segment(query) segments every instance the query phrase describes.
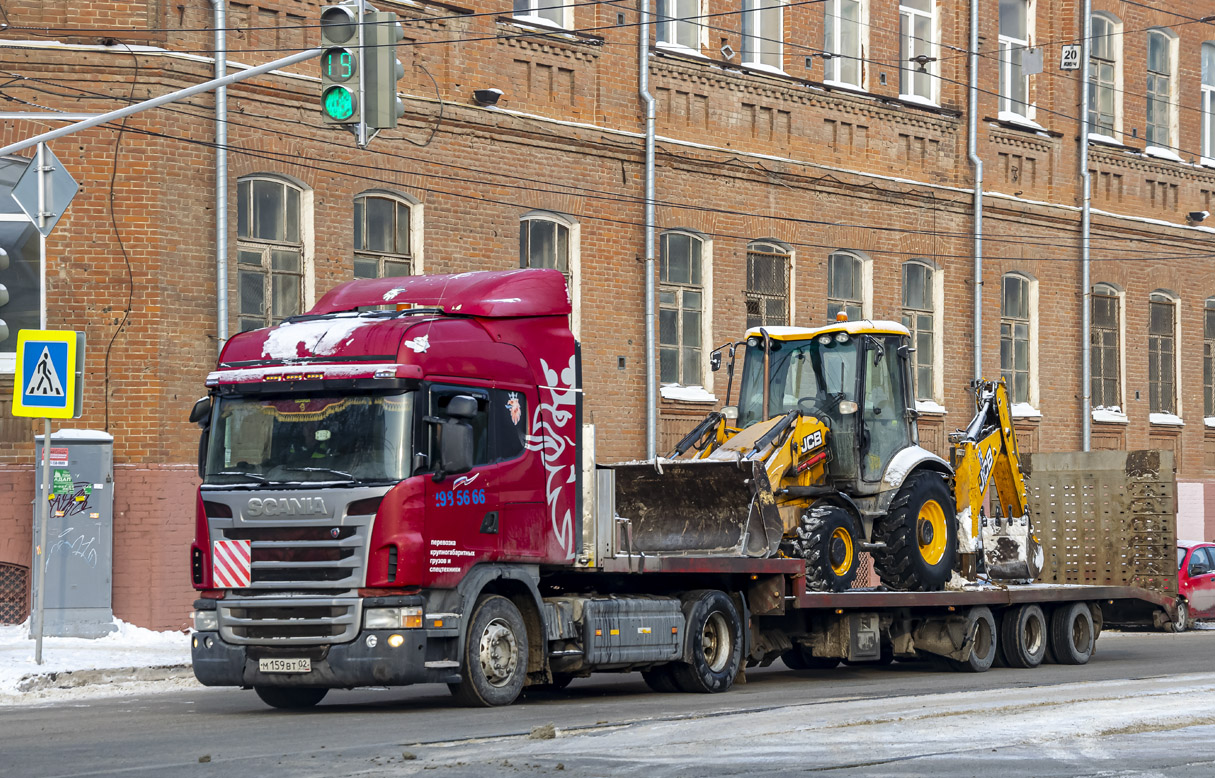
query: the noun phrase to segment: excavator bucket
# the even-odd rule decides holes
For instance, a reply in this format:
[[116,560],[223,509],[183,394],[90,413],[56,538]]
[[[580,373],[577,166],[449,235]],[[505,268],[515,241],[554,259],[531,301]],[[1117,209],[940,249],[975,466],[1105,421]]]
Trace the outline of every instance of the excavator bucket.
[[652,462],[608,465],[615,473],[617,517],[631,522],[622,537],[620,551],[652,555],[709,555],[767,557],[775,555],[782,536],[782,524],[766,471],[761,461],[660,460],[658,467]]
[[988,520],[989,525],[982,528],[984,561],[990,578],[1007,583],[1033,583],[1044,566],[1044,553],[1034,533],[1028,516],[1006,519],[995,517]]

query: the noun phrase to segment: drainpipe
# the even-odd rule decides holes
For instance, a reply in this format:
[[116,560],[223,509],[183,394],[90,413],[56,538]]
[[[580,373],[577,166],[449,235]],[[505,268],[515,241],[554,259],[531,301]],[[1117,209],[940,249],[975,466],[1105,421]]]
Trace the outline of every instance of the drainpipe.
[[[215,141],[216,145],[215,174],[215,200],[216,222],[215,244],[217,303],[217,346],[221,351],[228,337],[228,249],[227,244],[228,224],[227,111],[226,88],[222,86],[215,89]],[[226,0],[210,0],[213,8],[213,25],[215,29],[215,78],[226,77]]]
[[1091,207],[1091,180],[1088,161],[1089,111],[1089,94],[1091,30],[1091,0],[1082,0],[1082,26],[1080,85],[1080,121],[1079,162],[1082,187],[1081,236],[1082,331],[1081,335],[1082,357],[1082,451],[1091,451],[1091,263],[1090,249]]
[[644,209],[645,231],[645,318],[646,382],[646,456],[650,459],[657,458],[657,388],[655,312],[656,298],[654,256],[655,234],[655,100],[649,91],[649,46],[651,23],[648,0],[639,0],[639,38],[638,47],[639,69],[639,94],[645,106],[645,204]]
[[983,279],[982,246],[983,216],[983,162],[978,152],[978,35],[979,15],[978,0],[970,0],[970,26],[968,64],[968,125],[967,132],[968,156],[974,171],[974,185],[973,200],[974,220],[973,235],[974,273],[973,354],[973,379],[978,380],[983,379],[982,337]]

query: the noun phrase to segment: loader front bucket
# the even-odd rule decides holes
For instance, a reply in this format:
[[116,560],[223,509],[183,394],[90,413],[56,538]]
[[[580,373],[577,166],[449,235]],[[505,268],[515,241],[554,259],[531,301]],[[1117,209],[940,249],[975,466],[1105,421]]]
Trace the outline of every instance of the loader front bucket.
[[615,473],[617,516],[631,522],[631,541],[621,543],[620,551],[652,555],[712,555],[766,557],[775,555],[781,539],[782,525],[765,469],[759,461],[660,460],[661,472],[652,462],[608,465]]

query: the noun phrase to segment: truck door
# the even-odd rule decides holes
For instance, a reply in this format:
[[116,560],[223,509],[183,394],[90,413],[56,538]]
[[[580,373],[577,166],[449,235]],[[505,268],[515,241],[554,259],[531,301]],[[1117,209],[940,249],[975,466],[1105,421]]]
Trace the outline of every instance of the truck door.
[[[467,472],[447,476],[436,482],[432,476],[425,479],[426,507],[427,565],[431,581],[456,580],[475,563],[497,558],[499,549],[498,518],[498,486],[489,453],[489,417],[490,394],[487,388],[445,385],[431,385],[427,398],[427,416],[446,418],[445,408],[450,399],[461,394],[477,399],[477,413],[469,422],[473,427],[474,449],[473,467]],[[438,462],[438,426],[430,423],[427,435],[428,460],[424,469],[432,474]]]
[[865,444],[862,452],[861,473],[864,481],[873,482],[881,480],[887,466],[894,455],[911,445],[911,428],[907,401],[905,364],[899,352],[899,339],[892,337],[868,337],[868,347],[861,352],[864,359],[864,395],[861,411],[861,421],[865,429]]

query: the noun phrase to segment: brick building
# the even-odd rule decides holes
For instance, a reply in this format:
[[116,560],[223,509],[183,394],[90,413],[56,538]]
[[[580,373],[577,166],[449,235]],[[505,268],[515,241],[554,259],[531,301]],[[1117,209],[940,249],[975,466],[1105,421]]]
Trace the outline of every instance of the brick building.
[[[656,177],[661,450],[724,397],[724,379],[707,371],[709,348],[738,338],[748,323],[819,323],[834,311],[906,321],[915,331],[921,441],[944,454],[947,432],[968,421],[975,346],[974,169],[968,158],[970,5],[932,0],[657,0],[658,23],[642,28],[636,3],[519,1],[462,7],[445,2],[378,0],[405,25],[402,123],[359,151],[346,131],[321,124],[315,61],[240,83],[227,93],[227,325],[229,333],[306,310],[328,287],[354,276],[556,265],[570,276],[589,410],[604,458],[635,457],[645,452],[644,107],[638,95],[640,34],[649,32],[649,84],[657,103]],[[0,371],[10,372],[17,327],[37,326],[40,289],[50,327],[85,330],[90,345],[84,427],[108,430],[116,440],[114,611],[124,619],[152,627],[184,627],[190,605],[186,558],[193,522],[197,430],[185,421],[220,344],[217,322],[215,97],[209,94],[55,141],[52,146],[83,188],[45,247],[44,281],[35,243],[6,230],[9,339],[0,343]],[[1215,537],[1215,276],[1208,247],[1215,232],[1197,217],[1215,207],[1215,29],[1211,2],[1096,0],[1091,54],[1092,290],[1093,448],[1171,448],[1179,465],[1182,536]],[[1082,446],[1080,70],[1063,70],[1064,45],[1079,41],[1081,5],[1073,0],[981,0],[978,16],[976,144],[984,169],[980,344],[983,371],[1008,376],[1017,402],[1017,433],[1026,450],[1074,451]],[[212,78],[216,39],[211,2],[9,0],[0,40],[1,111],[101,111]],[[318,42],[319,4],[297,0],[226,0],[229,70],[269,61]],[[0,568],[29,566],[33,439],[41,424],[9,417],[6,379],[0,437]],[[3,121],[0,146],[61,124],[40,118]],[[472,92],[493,87],[504,93],[495,106],[477,105]]]

